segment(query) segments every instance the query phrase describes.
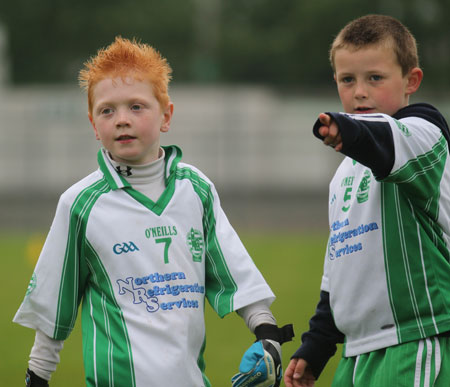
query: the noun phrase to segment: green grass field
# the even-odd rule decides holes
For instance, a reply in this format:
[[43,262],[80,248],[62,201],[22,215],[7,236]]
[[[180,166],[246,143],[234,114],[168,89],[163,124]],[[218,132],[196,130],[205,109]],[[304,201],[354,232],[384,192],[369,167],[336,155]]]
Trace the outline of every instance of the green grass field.
[[[272,308],[280,326],[292,322],[297,335],[294,341],[283,345],[283,366],[287,365],[290,357],[300,344],[301,333],[308,327],[308,321],[313,313],[318,300],[326,235],[308,234],[291,231],[287,234],[266,232],[259,234],[241,233],[241,238],[261,271],[277,296]],[[1,357],[0,366],[1,384],[7,386],[23,386],[24,373],[35,332],[12,323],[11,321],[24,295],[34,267],[34,261],[42,246],[44,235],[38,234],[12,234],[4,233],[0,238],[2,271],[3,275],[1,301],[4,310],[1,315]],[[206,361],[206,373],[214,387],[230,386],[230,378],[237,370],[242,355],[254,340],[241,318],[234,314],[220,319],[208,305],[206,313],[207,334]],[[61,362],[51,381],[51,386],[79,387],[84,385],[81,344],[81,328],[78,320],[76,328],[65,344],[61,354]],[[333,374],[340,356],[340,347],[337,354],[328,364],[316,386],[321,387],[330,387]]]

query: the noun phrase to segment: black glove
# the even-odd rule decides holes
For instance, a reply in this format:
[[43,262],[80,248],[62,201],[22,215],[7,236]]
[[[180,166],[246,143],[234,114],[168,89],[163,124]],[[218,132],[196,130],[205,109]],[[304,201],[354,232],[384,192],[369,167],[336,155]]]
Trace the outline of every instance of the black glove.
[[27,370],[25,382],[27,387],[49,387],[49,385],[48,381],[42,378],[37,375],[32,371],[28,369]]

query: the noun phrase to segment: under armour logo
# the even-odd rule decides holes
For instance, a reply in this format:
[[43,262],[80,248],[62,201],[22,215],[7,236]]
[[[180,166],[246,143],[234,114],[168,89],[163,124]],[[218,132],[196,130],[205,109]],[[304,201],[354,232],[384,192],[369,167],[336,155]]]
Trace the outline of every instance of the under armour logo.
[[131,170],[133,169],[129,166],[128,166],[125,168],[121,168],[121,166],[117,166],[116,169],[118,173],[124,176],[131,176],[132,174]]

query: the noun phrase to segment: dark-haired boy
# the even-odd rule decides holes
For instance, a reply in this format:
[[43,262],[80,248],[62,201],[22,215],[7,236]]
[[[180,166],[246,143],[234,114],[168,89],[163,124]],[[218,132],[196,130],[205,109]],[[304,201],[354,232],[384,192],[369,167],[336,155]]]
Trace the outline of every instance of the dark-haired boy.
[[345,113],[321,113],[313,129],[316,137],[346,156],[330,182],[329,203],[330,235],[326,253],[320,300],[315,314],[310,322],[310,330],[303,334],[301,346],[294,355],[285,373],[286,387],[312,386],[330,357],[334,355],[337,343],[345,342],[342,356],[332,386],[378,387],[383,386],[448,386],[450,378],[450,201],[449,129],[445,119],[433,106],[426,104],[409,104],[409,97],[419,88],[423,75],[419,66],[415,39],[405,26],[395,18],[381,15],[367,15],[351,22],[342,29],[332,44],[330,56],[338,91]]

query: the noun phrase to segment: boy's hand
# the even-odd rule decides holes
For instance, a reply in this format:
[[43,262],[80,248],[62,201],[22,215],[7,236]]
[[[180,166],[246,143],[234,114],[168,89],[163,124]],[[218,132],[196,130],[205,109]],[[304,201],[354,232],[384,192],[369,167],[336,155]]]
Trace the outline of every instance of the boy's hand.
[[319,134],[324,137],[323,143],[334,148],[337,152],[341,151],[343,146],[341,137],[339,129],[337,125],[330,116],[324,113],[320,113],[318,118],[322,125],[319,129]]
[[292,324],[288,324],[279,329],[276,325],[266,324],[261,324],[255,328],[255,335],[257,340],[244,354],[239,367],[239,373],[233,376],[231,380],[233,387],[239,387],[243,386],[252,387],[279,387],[282,378],[281,349],[281,345],[286,342],[291,340],[295,336]]
[[307,362],[303,359],[299,359],[294,358],[290,362],[288,366],[285,371],[284,380],[286,387],[313,387],[315,383],[315,379],[309,367]]
[[282,376],[281,355],[281,346],[278,342],[271,340],[259,340],[252,345],[245,353],[241,361],[239,368],[239,373],[233,376],[231,380],[233,387],[247,386],[260,387],[279,387]]
[[27,387],[48,387],[49,385],[47,380],[43,379],[37,375],[32,371],[29,369],[27,369],[25,382]]

